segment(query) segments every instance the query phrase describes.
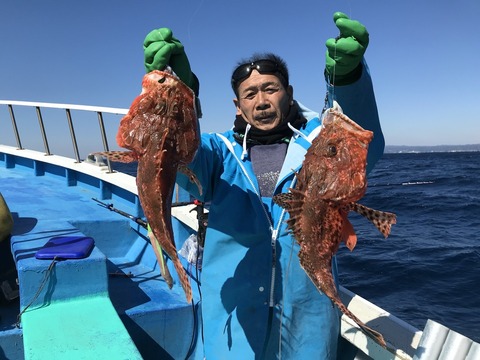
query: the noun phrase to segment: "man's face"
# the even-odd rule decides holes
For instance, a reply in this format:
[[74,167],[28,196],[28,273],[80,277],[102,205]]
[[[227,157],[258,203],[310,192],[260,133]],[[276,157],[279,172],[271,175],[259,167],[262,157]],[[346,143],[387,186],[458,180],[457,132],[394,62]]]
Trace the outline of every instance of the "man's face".
[[272,129],[282,122],[287,115],[293,98],[293,90],[290,85],[286,90],[276,75],[268,74],[261,74],[257,71],[253,70],[250,76],[239,85],[238,90],[238,99],[233,100],[237,109],[237,115],[241,115],[249,124],[261,130],[268,130]]

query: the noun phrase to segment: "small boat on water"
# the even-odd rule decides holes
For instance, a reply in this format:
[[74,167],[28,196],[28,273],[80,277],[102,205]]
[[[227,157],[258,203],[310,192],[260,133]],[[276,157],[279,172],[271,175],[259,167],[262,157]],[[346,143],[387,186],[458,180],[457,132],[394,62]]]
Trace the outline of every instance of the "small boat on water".
[[[9,207],[14,223],[10,238],[0,241],[0,266],[6,264],[11,252],[13,259],[11,268],[0,272],[0,359],[186,359],[193,355],[200,330],[200,267],[194,252],[180,258],[191,279],[195,305],[187,304],[181,286],[170,289],[160,275],[159,266],[148,239],[134,176],[117,169],[115,165],[101,157],[90,155],[81,160],[79,149],[83,140],[76,135],[74,123],[76,114],[98,119],[99,128],[90,132],[89,137],[97,137],[103,148],[90,151],[110,151],[108,143],[115,135],[106,130],[104,115],[113,118],[111,128],[115,129],[127,109],[11,101],[0,101],[0,129],[4,129],[11,118],[10,132],[0,131],[0,192]],[[422,331],[340,286],[342,300],[362,321],[383,334],[388,345],[385,349],[363,333],[351,319],[342,316],[339,359],[480,359],[480,345],[466,337],[430,320]],[[177,248],[185,250],[204,228],[205,218],[203,205],[194,201],[178,188],[173,198],[172,220]],[[43,151],[24,148],[22,143],[23,135],[19,122],[27,129],[39,126]],[[62,134],[48,134],[43,116],[47,112],[55,118],[55,124],[69,130]],[[70,144],[74,157],[55,155],[50,152],[50,143]],[[19,113],[30,114],[20,120]]]

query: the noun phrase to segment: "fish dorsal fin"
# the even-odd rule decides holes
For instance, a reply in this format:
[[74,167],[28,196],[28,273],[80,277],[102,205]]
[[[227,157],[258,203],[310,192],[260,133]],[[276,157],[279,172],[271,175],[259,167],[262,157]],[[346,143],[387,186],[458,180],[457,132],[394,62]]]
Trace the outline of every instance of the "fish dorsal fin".
[[383,234],[385,238],[390,234],[391,226],[396,223],[396,215],[392,213],[375,210],[360,204],[356,203],[351,203],[351,210],[356,212],[365,217],[374,224],[379,231]]

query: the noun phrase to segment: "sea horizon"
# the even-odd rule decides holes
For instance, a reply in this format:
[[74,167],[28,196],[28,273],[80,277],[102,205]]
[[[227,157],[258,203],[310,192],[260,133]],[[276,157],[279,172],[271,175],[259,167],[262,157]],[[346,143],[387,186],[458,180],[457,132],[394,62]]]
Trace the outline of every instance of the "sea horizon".
[[480,144],[465,144],[461,145],[386,145],[384,153],[414,153],[437,152],[475,152],[480,151]]

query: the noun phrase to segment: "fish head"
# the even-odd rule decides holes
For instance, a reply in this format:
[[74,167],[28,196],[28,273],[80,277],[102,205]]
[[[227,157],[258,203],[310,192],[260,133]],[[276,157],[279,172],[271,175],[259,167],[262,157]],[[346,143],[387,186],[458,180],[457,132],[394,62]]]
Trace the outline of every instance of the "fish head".
[[148,73],[143,77],[142,82],[142,90],[141,94],[153,91],[153,92],[160,91],[165,91],[168,89],[175,89],[180,92],[190,93],[192,99],[194,96],[193,90],[190,89],[186,84],[182,82],[180,78],[175,74],[171,68],[167,66],[164,70],[154,70]]
[[321,132],[313,142],[305,157],[304,165],[308,163],[308,183],[311,184],[309,191],[324,200],[341,201],[349,202],[359,200],[364,194],[367,186],[366,173],[368,146],[373,137],[373,132],[364,129],[341,112],[333,109],[329,109],[323,119]]
[[183,147],[187,143],[198,144],[199,140],[197,117],[195,106],[195,93],[175,75],[172,70],[168,68],[163,71],[155,70],[143,76],[141,94],[135,98],[127,114],[122,118],[116,138],[119,146],[132,150],[141,156],[152,143],[159,143],[160,139],[168,139],[170,143],[174,144],[178,143],[178,138],[182,138]]

